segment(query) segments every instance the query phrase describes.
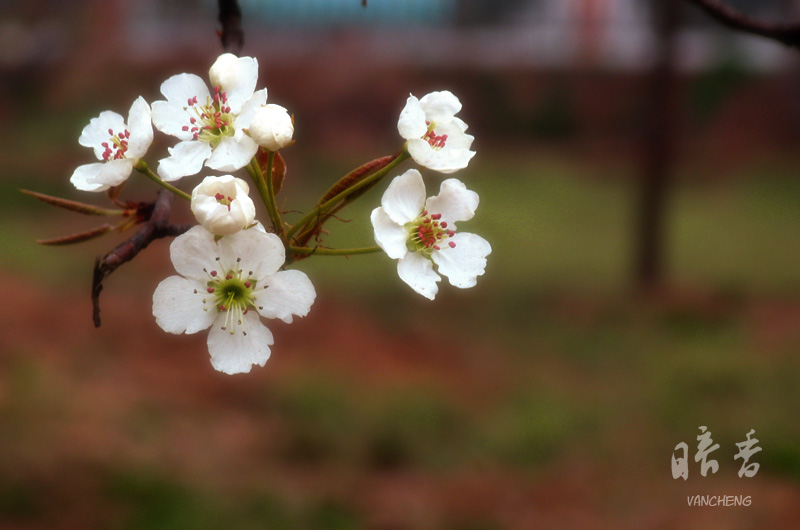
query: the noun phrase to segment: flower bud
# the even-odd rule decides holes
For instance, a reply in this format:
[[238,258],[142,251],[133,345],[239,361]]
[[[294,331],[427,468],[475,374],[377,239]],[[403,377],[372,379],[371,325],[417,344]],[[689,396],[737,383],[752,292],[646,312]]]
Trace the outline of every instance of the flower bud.
[[249,127],[249,135],[258,145],[271,151],[275,151],[291,143],[294,130],[292,119],[288,112],[284,107],[273,104],[269,104],[256,109]]
[[217,87],[228,87],[232,85],[235,80],[237,80],[240,75],[241,66],[238,57],[230,53],[224,53],[218,57],[209,70],[209,76],[212,86]]
[[207,177],[192,191],[191,209],[199,223],[210,232],[216,235],[231,235],[247,227],[255,220],[255,206],[248,194],[249,188],[244,180],[228,175]]

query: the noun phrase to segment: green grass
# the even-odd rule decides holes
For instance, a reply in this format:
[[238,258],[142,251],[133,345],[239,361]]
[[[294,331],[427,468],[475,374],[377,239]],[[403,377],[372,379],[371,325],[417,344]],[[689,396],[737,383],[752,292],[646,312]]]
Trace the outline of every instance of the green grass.
[[[478,162],[459,176],[481,195],[481,204],[474,219],[459,224],[459,230],[478,233],[490,241],[493,248],[484,282],[504,292],[523,290],[537,291],[567,290],[609,293],[630,287],[635,191],[630,181],[630,170],[621,169],[616,179],[598,178],[601,170],[585,167],[551,155],[541,160]],[[795,234],[800,233],[800,184],[786,166],[746,167],[731,182],[710,184],[681,180],[670,199],[667,221],[666,262],[669,279],[675,282],[739,291],[800,291],[800,245],[795,245]],[[67,249],[41,248],[31,241],[38,237],[51,237],[89,227],[96,219],[85,219],[85,226],[70,212],[51,211],[9,188],[0,195],[0,206],[12,214],[0,218],[0,265],[21,268],[57,281],[70,276],[120,240],[118,236]],[[395,263],[381,254],[349,257],[318,256],[296,264],[323,285],[335,285],[341,289],[370,292],[396,288]],[[326,245],[342,248],[374,245],[368,213],[377,205],[388,180],[342,212],[342,218],[351,222],[330,221]],[[315,200],[309,191],[287,184],[287,206],[305,209]],[[436,192],[441,178],[431,172],[425,173],[429,196]],[[331,178],[345,170],[343,163],[320,163],[320,172],[330,167]],[[103,198],[80,194],[83,201]],[[31,220],[20,223],[26,211]],[[75,198],[66,188],[59,191]],[[290,222],[298,214],[286,214]]]
[[[614,178],[605,178],[609,170],[583,166],[551,155],[541,160],[477,162],[458,176],[481,195],[481,203],[474,219],[459,224],[459,230],[478,233],[491,242],[493,248],[485,278],[480,279],[505,292],[522,290],[541,291],[562,290],[606,293],[629,289],[632,268],[635,198],[631,169],[622,167]],[[775,167],[746,167],[729,182],[693,182],[679,174],[675,189],[669,198],[665,249],[667,274],[672,282],[745,292],[780,292],[800,290],[800,246],[795,244],[795,235],[800,233],[800,187],[789,163]],[[349,257],[316,257],[296,265],[326,282],[357,291],[380,291],[395,282],[393,262],[381,254]],[[378,204],[385,184],[380,185],[362,200],[348,207],[341,215],[351,223],[331,222],[328,226],[332,233],[325,243],[340,248],[372,245],[369,212]],[[425,176],[429,195],[436,193],[441,177],[429,171]],[[311,196],[289,198],[302,206],[313,201]]]
[[[396,278],[394,263],[383,255],[313,258],[298,264],[327,296],[347,296],[349,303],[364,304],[376,324],[394,332],[388,340],[448,333],[460,363],[475,372],[490,366],[484,376],[494,390],[476,400],[434,381],[410,381],[384,387],[337,373],[309,372],[269,382],[247,409],[276,424],[278,434],[265,451],[265,483],[242,494],[209,481],[189,485],[183,477],[139,469],[135,462],[116,462],[106,477],[105,501],[120,510],[116,528],[262,528],[364,528],[363,504],[315,483],[298,495],[281,491],[280,474],[336,475],[337,484],[385,474],[428,473],[436,477],[457,476],[461,470],[486,469],[534,478],[575,453],[592,462],[605,461],[612,472],[642,464],[645,473],[658,469],[667,481],[670,450],[682,440],[693,450],[699,425],[706,425],[720,445],[720,474],[734,476],[740,464],[732,459],[734,447],[752,427],[764,450],[756,458],[766,476],[800,480],[800,430],[797,420],[800,335],[787,331],[775,343],[761,340],[751,302],[800,304],[800,183],[785,165],[748,166],[726,183],[681,180],[670,200],[667,255],[671,282],[691,292],[716,293],[717,309],[688,302],[655,307],[631,300],[629,279],[633,190],[624,167],[616,178],[600,178],[599,170],[553,156],[540,160],[513,160],[477,163],[461,176],[482,198],[474,220],[459,224],[459,229],[483,235],[494,246],[486,273],[474,290],[462,291],[443,285],[434,305],[416,296]],[[42,416],[67,422],[56,405],[62,398],[50,372],[40,373],[29,351],[10,355],[0,379],[10,398],[0,404],[0,418],[16,429],[0,437],[0,450],[30,459],[23,442],[34,439]],[[29,239],[57,229],[61,212],[27,223],[3,216],[0,264],[56,286],[86,272],[103,245],[62,249],[36,247]],[[368,214],[379,200],[383,185],[343,213],[353,223],[332,223],[331,247],[372,245]],[[0,517],[27,522],[46,508],[35,494],[37,484],[0,480]],[[130,411],[128,432],[156,446],[176,413],[154,405]],[[462,521],[450,515],[452,528],[495,528],[495,520]],[[288,196],[302,208],[315,198],[294,188]],[[430,193],[435,193],[439,177],[426,173]],[[32,214],[46,215],[40,206]]]

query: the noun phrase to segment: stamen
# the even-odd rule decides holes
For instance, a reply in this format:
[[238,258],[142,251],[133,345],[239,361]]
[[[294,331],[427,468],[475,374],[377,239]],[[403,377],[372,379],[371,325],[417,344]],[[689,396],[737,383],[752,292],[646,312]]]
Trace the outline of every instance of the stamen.
[[[440,221],[443,218],[441,213],[429,214],[426,209],[415,221],[405,226],[411,235],[407,243],[408,249],[412,251],[419,251],[427,255],[434,251],[442,250],[440,244],[455,234],[455,230],[447,229],[447,221]],[[451,241],[447,242],[450,248],[455,248],[455,243]]]
[[448,136],[447,134],[442,135],[438,136],[435,133],[435,123],[430,122],[426,120],[426,125],[428,126],[428,130],[421,138],[428,142],[434,150],[440,150],[445,147]]
[[127,139],[130,137],[130,133],[127,129],[115,134],[113,129],[109,128],[108,133],[110,137],[108,142],[102,142],[100,145],[105,149],[101,156],[104,161],[124,159],[125,157],[125,153],[128,149],[128,143]]
[[232,136],[235,132],[232,126],[235,116],[231,115],[231,109],[227,104],[227,96],[219,87],[215,87],[213,95],[206,98],[205,104],[199,106],[197,96],[188,99],[187,102],[194,115],[189,117],[190,126],[184,126],[182,130],[192,132],[194,140],[200,140],[216,146],[224,136]]

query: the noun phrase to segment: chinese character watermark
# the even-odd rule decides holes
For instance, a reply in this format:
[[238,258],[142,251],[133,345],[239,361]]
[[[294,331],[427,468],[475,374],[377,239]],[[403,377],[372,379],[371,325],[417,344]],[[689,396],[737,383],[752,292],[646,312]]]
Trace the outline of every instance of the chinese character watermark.
[[755,431],[753,428],[747,434],[747,440],[735,444],[740,451],[734,456],[734,459],[742,458],[743,462],[738,474],[740,478],[743,476],[750,478],[756,475],[760,466],[758,463],[747,464],[752,455],[762,450],[763,449],[755,445],[760,441],[755,438],[751,438]]
[[[705,477],[710,469],[712,474],[717,473],[719,466],[717,459],[710,459],[709,455],[720,448],[720,444],[714,444],[711,435],[706,426],[699,426],[701,434],[697,436],[698,443],[694,461],[700,464],[700,474]],[[760,466],[758,463],[749,463],[750,457],[763,449],[757,446],[759,440],[752,437],[756,430],[752,429],[747,433],[747,440],[735,444],[740,451],[734,456],[734,460],[742,459],[742,465],[737,476],[750,478],[756,475]],[[675,446],[671,461],[672,475],[674,479],[681,478],[687,481],[689,472],[689,448],[685,442],[680,442]]]

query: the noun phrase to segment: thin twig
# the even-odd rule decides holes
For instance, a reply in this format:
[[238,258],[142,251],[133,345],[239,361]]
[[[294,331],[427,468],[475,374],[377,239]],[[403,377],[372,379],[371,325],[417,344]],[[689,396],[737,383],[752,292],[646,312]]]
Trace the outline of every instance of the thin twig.
[[766,21],[754,18],[739,11],[718,0],[687,0],[697,6],[713,18],[733,29],[772,39],[794,48],[800,48],[800,22],[780,22]]

